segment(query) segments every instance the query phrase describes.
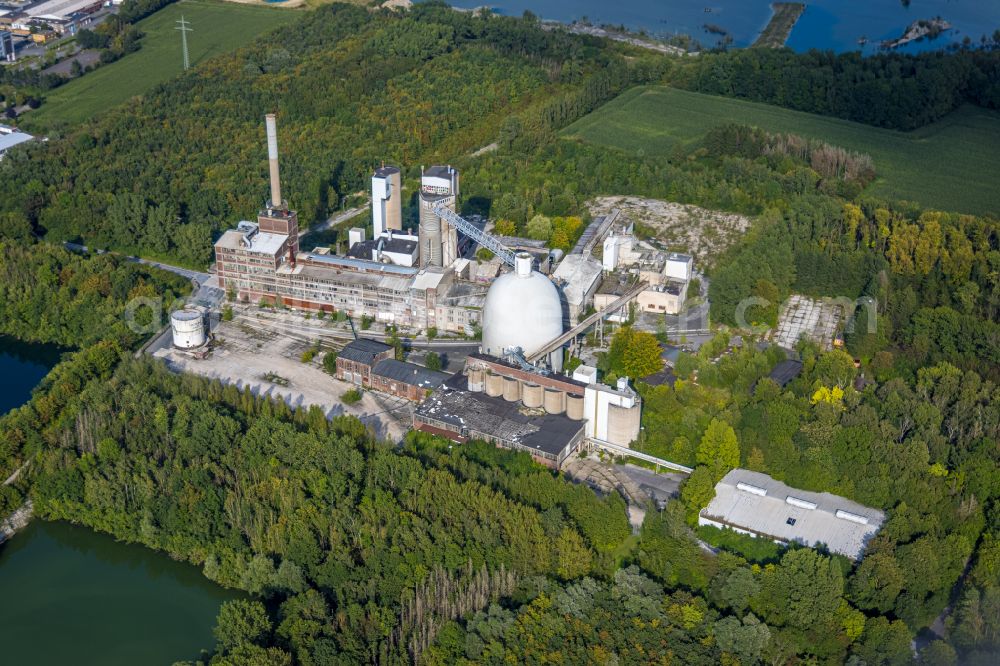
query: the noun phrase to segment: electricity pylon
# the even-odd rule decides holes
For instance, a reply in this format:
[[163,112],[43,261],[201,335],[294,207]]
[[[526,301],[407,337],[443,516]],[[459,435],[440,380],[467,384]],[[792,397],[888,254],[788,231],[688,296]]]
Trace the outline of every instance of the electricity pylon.
[[176,22],[181,25],[175,29],[181,31],[182,35],[183,69],[186,70],[190,67],[189,55],[187,41],[187,34],[189,31],[193,31],[188,22],[186,22],[183,15],[182,15],[181,19]]

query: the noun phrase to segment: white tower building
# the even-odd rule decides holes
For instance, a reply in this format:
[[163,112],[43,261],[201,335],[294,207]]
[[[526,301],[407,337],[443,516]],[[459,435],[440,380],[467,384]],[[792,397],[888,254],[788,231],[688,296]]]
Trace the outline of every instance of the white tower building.
[[401,173],[399,168],[391,166],[382,166],[374,172],[371,183],[372,187],[371,193],[373,225],[373,237],[377,238],[382,235],[388,230],[402,230],[402,212]]

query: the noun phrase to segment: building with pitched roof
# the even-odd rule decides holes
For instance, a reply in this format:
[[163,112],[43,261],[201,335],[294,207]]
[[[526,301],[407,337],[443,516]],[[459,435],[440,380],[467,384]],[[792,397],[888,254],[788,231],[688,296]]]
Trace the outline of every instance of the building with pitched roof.
[[441,386],[450,376],[445,373],[431,370],[418,365],[389,358],[377,362],[372,370],[371,386],[373,390],[418,402],[424,399],[428,393]]
[[371,386],[373,370],[377,363],[386,359],[393,358],[394,350],[392,346],[371,339],[359,338],[348,343],[338,355],[336,361],[336,377],[341,380],[356,384],[367,388]]

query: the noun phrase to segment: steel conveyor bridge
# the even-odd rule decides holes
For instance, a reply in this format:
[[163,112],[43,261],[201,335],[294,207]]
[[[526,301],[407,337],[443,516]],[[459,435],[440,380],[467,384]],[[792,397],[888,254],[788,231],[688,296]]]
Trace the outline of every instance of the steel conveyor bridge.
[[501,243],[497,238],[485,232],[450,209],[442,205],[438,205],[433,208],[433,213],[460,231],[465,235],[492,252],[508,265],[514,268],[515,262],[515,253]]
[[589,316],[572,328],[526,357],[527,362],[534,363],[548,354],[554,351],[613,312],[623,307],[633,299],[649,285],[646,281],[639,281],[617,299],[597,312]]

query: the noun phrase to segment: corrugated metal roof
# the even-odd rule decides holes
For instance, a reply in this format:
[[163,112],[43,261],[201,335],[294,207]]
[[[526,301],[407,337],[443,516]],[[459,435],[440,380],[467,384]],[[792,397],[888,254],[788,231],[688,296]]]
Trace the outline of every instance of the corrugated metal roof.
[[333,255],[326,255],[311,253],[306,253],[307,260],[329,265],[334,266],[341,266],[359,270],[377,273],[387,273],[399,275],[413,276],[420,272],[418,268],[379,263],[371,261]]
[[385,359],[378,362],[373,369],[373,374],[379,376],[404,382],[408,384],[430,389],[437,388],[448,379],[449,375],[435,371],[413,364],[393,359]]
[[338,357],[372,366],[375,357],[379,354],[392,349],[392,346],[374,340],[362,338],[349,342],[338,355]]
[[30,141],[34,138],[32,135],[18,131],[14,131],[7,133],[0,133],[0,153],[4,152],[10,148],[23,143]]

